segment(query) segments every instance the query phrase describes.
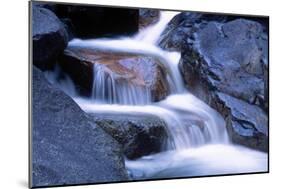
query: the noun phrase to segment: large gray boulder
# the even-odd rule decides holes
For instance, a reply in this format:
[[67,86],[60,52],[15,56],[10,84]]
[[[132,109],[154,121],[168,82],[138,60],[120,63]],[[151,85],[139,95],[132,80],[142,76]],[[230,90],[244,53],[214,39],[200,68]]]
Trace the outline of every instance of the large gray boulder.
[[[231,16],[223,16],[217,15],[209,16],[204,14],[194,13],[188,14],[181,14],[175,17],[169,24],[162,36],[159,42],[160,47],[169,50],[181,51],[181,58],[179,67],[187,87],[190,91],[210,105],[222,114],[226,120],[229,133],[233,142],[251,147],[260,150],[267,151],[268,143],[268,83],[268,30],[265,26],[266,18],[261,18],[254,22],[251,18],[247,19]],[[237,110],[243,115],[249,115],[242,117],[237,115]],[[244,130],[237,128],[245,128]]]
[[61,91],[48,83],[41,72],[33,66],[32,119],[32,187],[59,185],[107,182],[118,181],[124,181],[128,179],[127,173],[125,168],[122,149],[116,141],[90,120],[87,116],[71,98]]
[[159,152],[165,150],[165,142],[168,136],[165,122],[158,117],[152,115],[142,114],[135,115],[127,114],[115,115],[117,114],[106,114],[108,115],[100,114],[95,114],[91,116],[95,123],[97,124],[121,144],[125,155],[129,159],[135,159],[147,155]]
[[47,9],[38,6],[32,5],[32,37],[33,43],[32,41],[33,57],[33,64],[40,68],[42,70],[44,70],[52,68],[54,64],[56,59],[63,51],[67,44],[68,40],[68,35],[64,25],[57,17],[53,12]]

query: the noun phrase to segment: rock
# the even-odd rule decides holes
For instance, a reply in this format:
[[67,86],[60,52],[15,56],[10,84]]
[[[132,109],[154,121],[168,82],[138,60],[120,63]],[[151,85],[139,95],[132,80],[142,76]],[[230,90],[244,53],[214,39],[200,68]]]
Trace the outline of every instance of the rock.
[[[169,24],[167,28],[162,35],[159,45],[166,50],[181,51],[181,58],[179,68],[183,76],[187,87],[191,92],[214,108],[223,115],[227,122],[228,131],[233,142],[245,145],[260,150],[267,151],[268,138],[267,133],[263,132],[268,128],[267,116],[268,98],[268,61],[268,36],[266,27],[258,22],[233,16],[223,16],[217,15],[212,17],[196,13],[177,15]],[[244,108],[252,116],[237,117],[235,110],[240,110]],[[228,98],[222,98],[220,94],[225,94]],[[263,121],[257,120],[258,113]],[[261,126],[264,130],[260,131]],[[219,105],[224,103],[225,106]]]
[[95,124],[90,119],[71,98],[61,91],[48,83],[41,72],[35,67],[33,67],[32,116],[32,187],[79,184],[119,181],[124,181],[128,179],[120,146],[114,139]]
[[141,8],[140,10],[139,8],[139,29],[142,29],[150,25],[152,25],[156,23],[157,22],[158,22],[160,16],[160,12],[159,10],[149,9],[145,9]]
[[74,5],[60,4],[52,3],[48,3],[52,8],[55,14],[62,20],[67,20],[66,23],[76,37],[81,38],[86,38],[109,37],[129,35],[135,34],[138,30],[138,9],[134,9],[111,7],[92,6]]
[[269,112],[269,79],[268,70],[269,72],[268,64],[265,64],[264,67],[264,106],[263,106],[266,112]]
[[226,15],[212,14],[204,13],[204,14],[192,12],[184,12],[175,16],[168,24],[166,28],[161,35],[159,42],[159,46],[166,50],[175,51],[180,51],[186,47],[186,43],[191,43],[194,39],[193,33],[199,29],[203,27],[211,21],[219,23],[224,23],[235,20],[241,18],[254,21],[260,23],[262,26],[263,31],[268,33],[268,25],[269,27],[268,17],[262,16],[258,17],[258,16],[253,17],[251,16],[247,16],[239,15],[241,16],[230,15]]
[[163,151],[165,142],[167,139],[167,132],[165,128],[166,126],[165,122],[159,118],[155,116],[149,115],[144,115],[138,114],[138,116],[134,115],[100,115],[94,114],[96,115],[92,115],[94,122],[101,127],[121,144],[124,152],[127,158],[131,159],[135,159],[143,156],[158,152]]
[[200,23],[203,25],[210,21],[219,21],[223,22],[227,20],[229,17],[219,15],[209,14],[191,13],[187,12],[183,12],[175,16],[168,24],[166,28],[161,35],[158,43],[160,47],[166,50],[173,51],[180,51],[182,50],[187,46],[184,44],[194,40],[192,34],[197,29],[194,27]]
[[263,65],[264,53],[262,49],[266,48],[265,44],[267,39],[263,39],[261,35],[262,31],[260,25],[257,23],[250,21],[239,19],[227,23],[220,26],[216,22],[211,22],[198,32],[196,32],[197,38],[196,40],[198,44],[193,46],[195,48],[183,55],[185,57],[189,56],[189,60],[183,60],[180,64],[187,64],[184,62],[193,62],[189,64],[196,64],[196,58],[199,64],[202,77],[205,77],[211,88],[215,88],[220,91],[244,100],[250,103],[255,103],[254,100],[259,96],[264,97]]
[[53,68],[56,59],[63,51],[66,46],[68,41],[68,37],[67,32],[62,22],[58,19],[54,13],[47,9],[40,7],[36,6],[32,6],[32,37],[33,43],[32,41],[33,57],[33,64],[42,70]]
[[64,72],[68,74],[72,79],[75,85],[75,88],[78,93],[79,94],[83,96],[90,97],[92,93],[93,77],[93,65],[90,61],[85,61],[77,56],[73,55],[72,51],[67,50],[66,48],[63,55],[59,57],[58,62],[59,65],[63,71]]
[[[110,77],[114,81],[115,85],[125,85],[148,89],[151,93],[152,101],[158,101],[164,99],[170,92],[168,84],[166,70],[159,62],[156,58],[147,55],[133,54],[117,52],[98,50],[88,48],[74,47],[68,47],[65,51],[64,56],[60,59],[59,63],[63,70],[68,73],[78,87],[84,91],[82,94],[91,94],[92,90],[92,78],[95,77],[93,72],[100,72],[98,74],[104,73],[103,79]],[[111,83],[106,82],[106,86],[102,87],[107,89],[111,88]],[[105,92],[107,97],[110,96],[106,90]]]
[[218,93],[217,100],[212,102],[217,103],[212,106],[218,107],[216,108],[223,114],[226,119],[227,123],[227,128],[228,132],[231,137],[233,142],[247,146],[256,149],[267,152],[268,150],[268,118],[266,114],[262,109],[255,105],[252,105],[243,101],[223,93]]

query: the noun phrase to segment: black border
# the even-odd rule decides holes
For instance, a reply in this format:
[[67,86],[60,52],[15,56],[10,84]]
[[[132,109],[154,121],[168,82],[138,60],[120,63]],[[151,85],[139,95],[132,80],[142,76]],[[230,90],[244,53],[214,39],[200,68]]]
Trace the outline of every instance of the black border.
[[[260,15],[250,14],[252,15],[235,13],[215,12],[199,11],[185,10],[167,9],[143,7],[137,7],[114,5],[106,5],[83,3],[77,3],[49,1],[29,0],[28,3],[28,43],[28,75],[29,79],[28,86],[28,114],[29,112],[28,119],[28,188],[51,188],[56,187],[79,186],[91,185],[108,184],[128,183],[141,182],[147,182],[156,181],[184,179],[201,178],[209,178],[216,177],[233,176],[246,175],[263,174],[270,173],[270,111],[270,49],[270,17],[266,15]],[[268,73],[267,77],[268,83],[268,142],[268,149],[267,153],[268,157],[267,162],[267,171],[258,172],[236,173],[222,174],[208,175],[181,177],[162,178],[152,179],[138,180],[116,181],[107,182],[87,183],[71,184],[59,185],[39,186],[33,187],[32,184],[32,122],[32,67],[33,63],[32,56],[32,3],[36,2],[43,3],[51,3],[65,5],[95,6],[98,7],[124,8],[133,9],[141,9],[139,8],[147,9],[151,9],[171,11],[188,12],[192,12],[199,13],[220,15],[237,16],[241,16],[257,18],[258,17],[268,19],[268,55]]]

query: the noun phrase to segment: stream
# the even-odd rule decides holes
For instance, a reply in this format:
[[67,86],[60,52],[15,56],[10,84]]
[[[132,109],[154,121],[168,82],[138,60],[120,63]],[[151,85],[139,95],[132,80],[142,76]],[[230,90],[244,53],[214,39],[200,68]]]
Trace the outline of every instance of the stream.
[[[85,112],[90,113],[130,114],[137,115],[140,113],[157,116],[165,121],[168,133],[169,139],[165,147],[162,152],[142,157],[135,160],[126,159],[125,164],[131,178],[136,180],[147,179],[212,175],[261,172],[267,171],[268,154],[262,152],[253,150],[239,145],[232,144],[227,134],[225,122],[221,115],[202,101],[187,91],[178,68],[178,64],[180,59],[180,53],[165,51],[156,46],[157,41],[168,23],[178,12],[161,11],[159,22],[142,30],[133,37],[125,37],[114,39],[98,39],[88,40],[74,39],[68,43],[69,47],[81,47],[122,52],[149,55],[158,58],[167,71],[167,79],[171,93],[165,99],[158,102],[153,102],[150,89],[132,85],[121,85],[116,82],[116,75],[108,76],[106,71],[102,65],[95,64],[93,67],[94,72],[92,97],[87,99],[77,96],[71,80],[67,78],[60,83],[60,87],[71,96]],[[51,80],[54,73],[46,73],[47,77]]]

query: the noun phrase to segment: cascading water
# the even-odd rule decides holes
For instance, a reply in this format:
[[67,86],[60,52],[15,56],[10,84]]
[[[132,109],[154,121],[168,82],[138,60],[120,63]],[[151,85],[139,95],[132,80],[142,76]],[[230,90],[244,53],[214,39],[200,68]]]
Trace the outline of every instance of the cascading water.
[[136,160],[126,160],[126,166],[133,179],[163,178],[230,173],[267,171],[267,154],[231,144],[228,139],[224,120],[217,112],[191,94],[186,91],[178,67],[180,56],[179,52],[167,52],[162,50],[155,45],[160,35],[169,21],[177,12],[161,12],[161,16],[158,23],[143,30],[135,36],[131,38],[107,39],[84,40],[76,39],[69,42],[69,47],[81,47],[131,53],[135,53],[149,55],[159,59],[161,63],[167,70],[167,79],[171,93],[167,98],[157,103],[153,103],[151,97],[151,91],[147,88],[143,88],[129,84],[123,84],[117,83],[116,76],[108,71],[106,67],[97,63],[93,65],[94,73],[92,99],[90,100],[74,97],[75,101],[79,104],[82,109],[87,112],[96,112],[116,114],[124,113],[131,114],[136,114],[140,113],[156,115],[165,121],[169,135],[169,140],[165,149],[160,153],[143,157]]
[[126,83],[117,83],[114,74],[113,74],[106,72],[106,68],[104,65],[100,64],[94,64],[93,66],[94,76],[92,94],[92,99],[97,103],[101,103],[118,104],[116,103],[124,104],[137,105],[135,104],[142,105],[147,104],[151,102],[151,96],[148,88],[147,87],[137,86],[132,85],[134,84]]

